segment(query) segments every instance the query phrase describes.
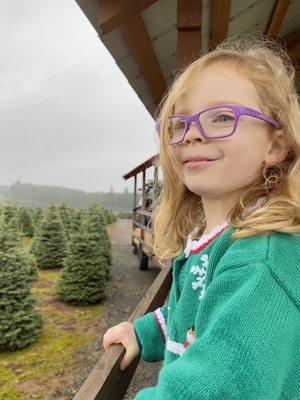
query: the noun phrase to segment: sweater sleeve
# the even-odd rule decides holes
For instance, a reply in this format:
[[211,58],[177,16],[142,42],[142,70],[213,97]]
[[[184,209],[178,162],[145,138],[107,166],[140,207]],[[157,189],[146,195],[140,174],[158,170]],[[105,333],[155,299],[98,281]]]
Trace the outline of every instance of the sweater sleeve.
[[142,351],[142,347],[139,337],[135,328],[134,329],[134,330],[136,338],[139,348],[140,354]]
[[[287,373],[293,365],[296,374],[297,364],[292,365],[293,355],[295,361],[296,343],[296,320],[299,326],[299,312],[284,290],[273,277],[267,265],[261,262],[225,269],[211,281],[207,288],[196,318],[196,338],[177,359],[160,369],[156,386],[145,388],[138,392],[134,400],[218,400],[222,399],[231,400],[280,400]],[[298,384],[289,389],[290,398],[297,398],[299,388]]]
[[141,358],[145,361],[151,362],[162,361],[164,358],[165,345],[166,337],[166,324],[168,312],[168,305],[166,304],[151,312],[147,313],[142,317],[135,320],[133,324],[141,352]]

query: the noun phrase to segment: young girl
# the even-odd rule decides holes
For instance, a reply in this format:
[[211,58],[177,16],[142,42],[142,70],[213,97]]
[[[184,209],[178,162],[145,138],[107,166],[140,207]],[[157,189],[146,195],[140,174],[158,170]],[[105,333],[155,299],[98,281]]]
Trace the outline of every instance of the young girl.
[[173,280],[168,303],[131,323],[124,322],[109,329],[103,339],[104,349],[113,343],[122,343],[127,349],[120,366],[123,371],[140,351],[143,361],[164,361],[155,386],[140,390],[134,400],[224,399],[229,400],[300,400],[300,125],[300,113],[294,78],[295,73],[289,58],[275,41],[248,37],[244,39],[227,40],[212,51],[193,62],[178,76],[162,102],[157,124],[160,140],[160,158],[164,179],[163,190],[154,211],[154,250],[160,260],[174,258],[172,269]]

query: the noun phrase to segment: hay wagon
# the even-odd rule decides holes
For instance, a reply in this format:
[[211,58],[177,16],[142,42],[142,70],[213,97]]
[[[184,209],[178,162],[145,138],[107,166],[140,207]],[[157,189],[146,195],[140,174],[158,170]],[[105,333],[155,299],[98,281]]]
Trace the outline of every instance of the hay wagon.
[[[134,179],[134,199],[132,211],[133,215],[132,220],[132,236],[131,241],[133,253],[138,255],[139,268],[142,270],[147,270],[149,262],[153,257],[155,260],[155,255],[153,249],[153,242],[154,234],[151,219],[151,207],[159,194],[162,186],[158,179],[158,154],[148,159],[126,174],[122,178],[126,180],[133,177]],[[141,172],[142,176],[142,188],[141,186],[142,195],[140,200],[138,203],[138,187],[137,189],[138,176]],[[146,174],[152,166],[154,169],[154,180],[147,183]]]

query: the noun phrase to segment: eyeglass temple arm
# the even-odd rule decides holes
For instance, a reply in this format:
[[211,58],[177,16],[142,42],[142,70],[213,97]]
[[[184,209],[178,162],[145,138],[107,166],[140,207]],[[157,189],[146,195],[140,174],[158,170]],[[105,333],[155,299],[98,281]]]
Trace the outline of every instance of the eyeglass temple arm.
[[269,123],[276,127],[277,129],[281,129],[283,128],[281,124],[277,121],[263,114],[258,111],[251,109],[249,109],[249,115],[253,116],[254,117]]
[[160,121],[157,121],[155,125],[155,129],[158,134],[160,134]]

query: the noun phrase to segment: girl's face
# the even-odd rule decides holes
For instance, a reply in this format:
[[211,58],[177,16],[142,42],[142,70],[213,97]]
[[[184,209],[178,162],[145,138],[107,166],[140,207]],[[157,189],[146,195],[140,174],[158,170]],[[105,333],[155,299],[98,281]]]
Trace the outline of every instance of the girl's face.
[[[182,177],[185,185],[194,193],[205,197],[218,199],[234,194],[245,186],[251,183],[259,176],[264,161],[272,161],[271,156],[272,139],[274,135],[274,131],[272,126],[265,122],[249,116],[241,116],[234,134],[228,138],[212,140],[203,137],[193,122],[182,143],[175,146],[182,161]],[[254,84],[231,66],[217,64],[205,68],[200,72],[194,85],[176,101],[173,114],[180,114],[191,115],[218,104],[241,105],[255,109],[263,113]],[[199,156],[218,160],[211,163],[197,167],[189,168],[183,162],[189,156]]]

